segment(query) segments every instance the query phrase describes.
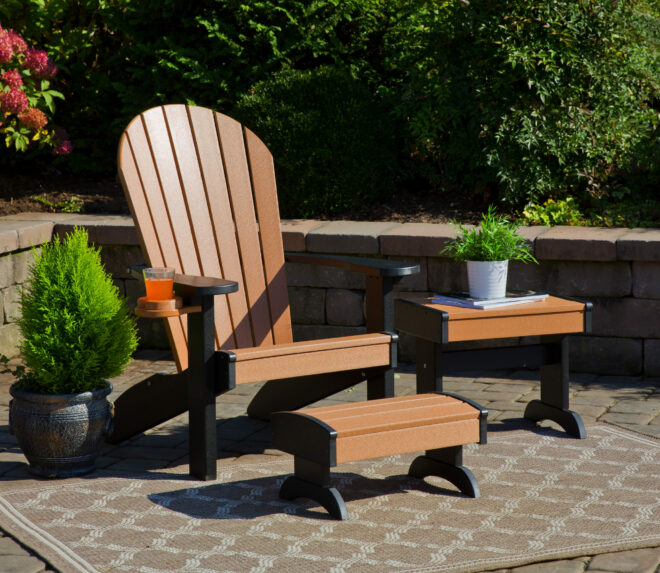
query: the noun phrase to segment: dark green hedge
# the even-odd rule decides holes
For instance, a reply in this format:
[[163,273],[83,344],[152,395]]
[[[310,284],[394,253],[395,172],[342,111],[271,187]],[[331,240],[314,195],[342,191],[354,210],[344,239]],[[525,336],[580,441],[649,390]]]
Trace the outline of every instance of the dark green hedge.
[[[423,185],[431,192],[451,187],[469,195],[484,190],[513,205],[564,194],[602,196],[628,185],[634,190],[658,184],[660,8],[655,0],[474,0],[468,1],[374,0],[261,1],[206,0],[2,0],[0,24],[15,28],[48,50],[60,68],[67,100],[57,111],[57,121],[69,130],[77,150],[69,159],[72,168],[112,172],[120,129],[138,112],[157,103],[191,102],[249,118],[257,133],[274,147],[284,204],[300,204],[301,194],[307,196],[305,214],[347,207],[351,202],[392,190],[384,181]],[[359,91],[359,103],[346,106],[363,126],[374,122],[374,129],[364,136],[374,147],[366,155],[364,139],[343,136],[343,153],[370,161],[378,175],[358,198],[342,190],[349,181],[363,181],[369,169],[347,160],[340,178],[321,158],[338,158],[336,143],[342,136],[311,140],[304,134],[350,129],[351,121],[335,122],[347,95],[340,88],[305,101],[300,85],[315,85],[334,68],[345,78],[344,89]],[[383,168],[394,141],[397,147],[396,178]],[[318,147],[308,162],[301,159],[308,147],[292,144],[294,136]],[[374,137],[387,124],[387,137]]]

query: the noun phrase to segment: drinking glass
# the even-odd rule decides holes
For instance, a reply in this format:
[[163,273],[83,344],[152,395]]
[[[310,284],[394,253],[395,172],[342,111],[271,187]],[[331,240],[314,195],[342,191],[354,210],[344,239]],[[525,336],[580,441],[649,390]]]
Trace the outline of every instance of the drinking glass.
[[156,268],[147,268],[143,270],[143,274],[145,283],[147,300],[165,300],[174,298],[173,289],[174,276],[175,272],[174,268],[162,267]]

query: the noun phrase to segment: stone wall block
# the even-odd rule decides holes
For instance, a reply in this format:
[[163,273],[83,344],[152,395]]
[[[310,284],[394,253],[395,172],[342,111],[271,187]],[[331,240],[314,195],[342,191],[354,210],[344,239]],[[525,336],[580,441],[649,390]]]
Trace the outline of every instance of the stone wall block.
[[326,224],[320,221],[312,220],[295,219],[291,220],[281,220],[281,224],[283,244],[285,251],[301,252],[305,251],[306,239],[307,234],[311,231],[319,228]]
[[7,224],[0,223],[0,254],[15,252],[18,248],[18,235],[17,231],[13,228],[8,228]]
[[420,272],[402,277],[395,285],[395,292],[412,291],[428,291],[428,266],[426,258],[414,257],[388,257],[388,259],[396,260],[411,263],[418,263],[420,266]]
[[622,297],[629,296],[632,292],[632,275],[630,264],[626,262],[605,262],[599,263],[586,261],[580,262],[567,262],[554,262],[556,272],[550,274],[548,287],[549,292],[559,295],[583,297]]
[[442,293],[467,290],[468,286],[467,279],[467,269],[466,264],[452,261],[448,259],[434,258],[429,258],[427,271],[428,275],[428,289],[436,293]]
[[10,322],[10,320],[6,315],[4,308],[5,292],[4,290],[0,290],[0,326],[8,322]]
[[612,229],[562,226],[558,226],[549,229],[535,239],[534,251],[537,259],[561,260],[600,261],[617,260],[617,239],[626,233],[627,229]]
[[660,300],[629,298],[620,298],[593,299],[593,334],[601,336],[640,338],[660,338]]
[[343,289],[332,289],[327,292],[326,301],[326,310],[327,322],[330,325],[347,326],[359,326],[365,324],[364,309],[364,292],[360,291]]
[[144,264],[146,263],[139,246],[126,246],[102,245],[101,250],[101,259],[107,271],[117,278],[127,278],[131,275],[128,271],[129,266]]
[[645,376],[660,377],[660,339],[648,339],[644,341],[644,372]]
[[569,358],[570,370],[576,372],[587,372],[599,374],[622,375],[638,375],[642,373],[642,362],[643,344],[641,340],[628,338],[585,336],[571,336],[569,344]]
[[35,255],[38,255],[41,251],[41,247],[16,252],[13,256],[14,258],[14,279],[16,283],[21,284],[27,280],[30,274],[30,268],[33,263]]
[[324,253],[353,254],[378,254],[380,250],[379,236],[389,230],[399,225],[398,223],[384,222],[338,221],[332,221],[321,227],[309,231],[306,238],[306,249],[311,252]]
[[660,229],[641,229],[630,229],[624,234],[617,239],[617,257],[622,260],[649,261],[653,261],[660,262]]
[[169,349],[170,345],[165,328],[165,321],[161,318],[156,319],[150,318],[139,318],[137,322],[140,348],[155,349]]
[[52,238],[54,224],[48,221],[36,221],[28,222],[26,221],[18,230],[18,249],[29,249],[34,246],[37,246],[50,241]]
[[634,297],[653,299],[660,299],[660,263],[636,261],[632,263],[632,293]]
[[17,356],[19,353],[19,346],[21,339],[20,329],[17,324],[13,323],[0,325],[0,354],[4,354],[10,358]]
[[305,287],[290,287],[288,288],[292,322],[296,323],[309,324],[325,324],[326,320],[325,310],[326,302],[326,289]]
[[140,297],[145,296],[145,288],[143,282],[135,279],[124,279],[124,294],[127,298],[127,303],[130,308],[134,308],[137,304],[137,299]]
[[0,256],[0,289],[9,287],[15,283],[14,266],[14,261],[15,257],[10,254]]
[[518,261],[510,261],[509,265],[507,281],[507,288],[513,290],[530,290],[542,292],[547,292],[550,290],[548,285],[553,282],[553,277],[557,272],[556,265],[551,262],[544,262],[540,264],[530,263],[525,263]]
[[353,272],[329,266],[298,263],[286,263],[286,273],[289,286],[327,288],[340,288],[364,290],[366,285],[365,278],[362,273]]
[[350,326],[328,325],[309,325],[293,324],[293,336],[295,341],[302,341],[349,336],[366,333],[367,331],[365,326]]
[[125,279],[115,278],[113,278],[113,284],[117,287],[119,296],[124,297],[126,296],[125,283]]
[[449,224],[423,223],[404,223],[384,232],[380,236],[380,244],[381,254],[386,255],[439,257],[442,249],[457,236],[457,232],[454,226]]
[[20,293],[17,285],[13,285],[3,290],[4,296],[3,307],[5,319],[8,323],[13,323],[19,318],[21,313],[20,303]]

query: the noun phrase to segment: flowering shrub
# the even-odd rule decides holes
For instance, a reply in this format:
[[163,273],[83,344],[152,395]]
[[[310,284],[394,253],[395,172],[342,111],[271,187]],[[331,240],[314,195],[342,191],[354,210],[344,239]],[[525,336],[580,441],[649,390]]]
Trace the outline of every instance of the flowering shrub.
[[70,153],[73,148],[66,131],[50,124],[50,117],[55,112],[54,98],[64,99],[60,92],[50,89],[50,81],[57,72],[57,68],[45,51],[29,48],[22,36],[13,30],[4,29],[0,24],[0,135],[4,135],[6,146],[23,152],[31,148],[50,148],[55,155],[64,155]]

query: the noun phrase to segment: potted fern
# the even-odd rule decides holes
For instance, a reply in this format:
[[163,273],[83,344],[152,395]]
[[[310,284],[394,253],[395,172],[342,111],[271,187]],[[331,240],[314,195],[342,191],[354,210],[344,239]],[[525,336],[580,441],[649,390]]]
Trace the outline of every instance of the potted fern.
[[10,427],[29,463],[29,472],[44,477],[66,477],[84,474],[94,469],[94,464],[111,424],[111,405],[107,398],[113,388],[107,378],[118,375],[129,362],[138,342],[135,321],[101,262],[99,249],[89,245],[86,230],[77,228],[62,241],[57,237],[35,254],[28,279],[20,292],[21,315],[17,320],[22,336],[20,349],[23,365],[15,369],[8,368],[8,357],[1,356],[5,372],[11,372],[19,380],[11,386]]
[[523,237],[518,234],[519,224],[508,220],[505,216],[496,214],[491,205],[483,216],[480,225],[474,228],[467,228],[458,223],[459,236],[441,251],[452,259],[467,263],[469,294],[471,298],[484,299],[503,298],[506,294],[506,289],[509,260],[519,260],[525,262],[537,262],[531,253],[529,245]]

